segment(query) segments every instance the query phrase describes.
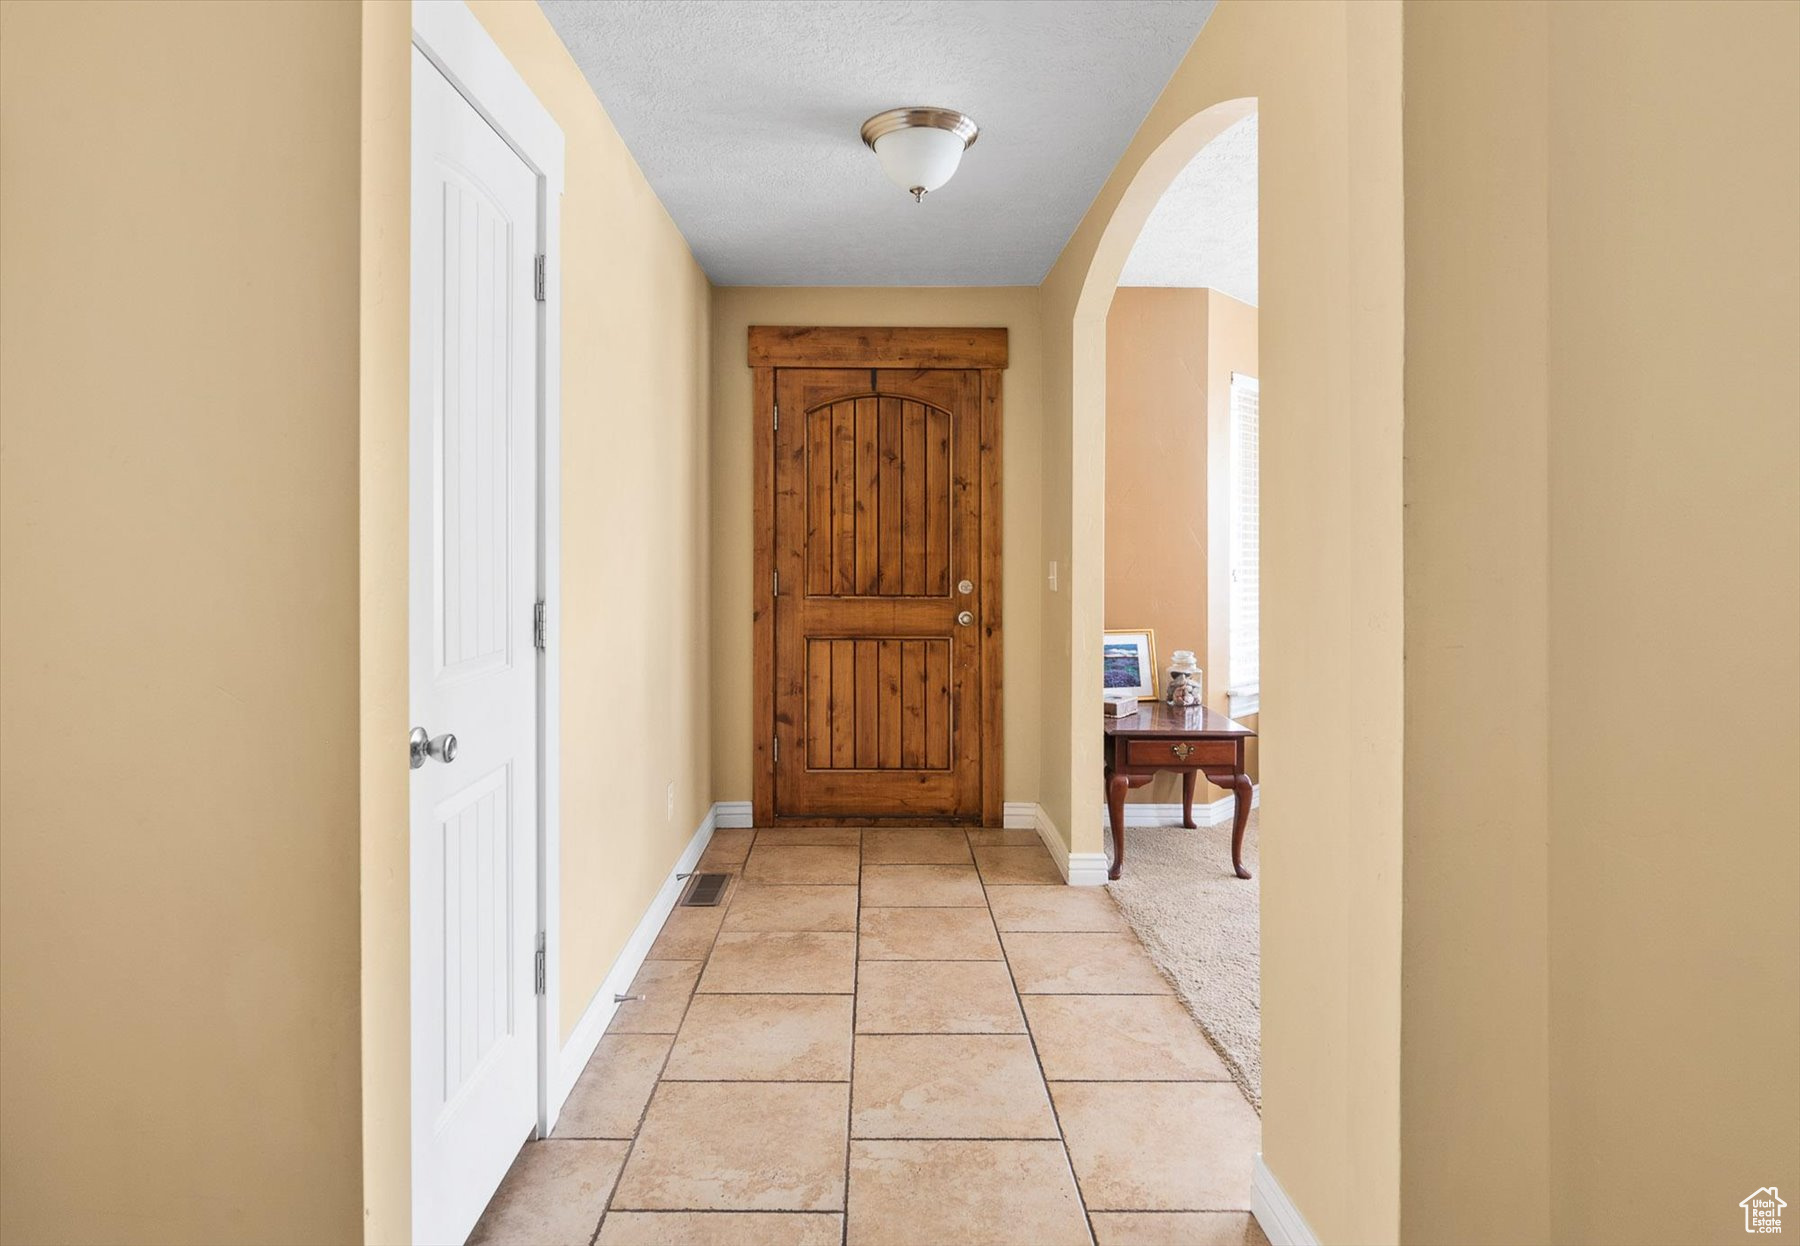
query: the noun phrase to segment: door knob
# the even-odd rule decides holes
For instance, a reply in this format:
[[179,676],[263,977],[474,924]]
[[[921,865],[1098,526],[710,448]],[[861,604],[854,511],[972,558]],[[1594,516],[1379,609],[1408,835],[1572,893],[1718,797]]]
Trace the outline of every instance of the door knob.
[[962,626],[966,627],[971,625],[974,620],[974,616],[972,612],[968,610],[962,610],[956,617],[957,623]]
[[415,727],[410,734],[410,764],[412,769],[421,768],[430,757],[446,764],[453,762],[457,751],[457,739],[453,733],[445,733],[432,738],[423,727]]

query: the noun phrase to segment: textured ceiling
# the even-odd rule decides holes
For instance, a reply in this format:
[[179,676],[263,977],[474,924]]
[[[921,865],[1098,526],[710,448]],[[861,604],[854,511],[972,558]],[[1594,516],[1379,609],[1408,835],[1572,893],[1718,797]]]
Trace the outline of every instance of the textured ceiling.
[[1128,259],[1119,284],[1129,286],[1210,287],[1254,306],[1258,303],[1257,118],[1254,113],[1221,132],[1180,173],[1154,209]]
[[[542,6],[712,281],[724,285],[1036,285],[1046,273],[1212,9],[1213,0],[541,0]],[[919,205],[888,181],[857,133],[864,119],[891,106],[933,104],[965,111],[982,129],[954,179]]]

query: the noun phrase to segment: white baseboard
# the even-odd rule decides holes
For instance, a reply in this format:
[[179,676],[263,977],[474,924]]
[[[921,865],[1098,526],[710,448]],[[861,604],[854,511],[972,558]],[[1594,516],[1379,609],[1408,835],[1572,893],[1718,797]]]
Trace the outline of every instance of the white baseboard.
[[1070,852],[1064,873],[1067,881],[1072,886],[1102,886],[1108,882],[1108,861],[1104,852],[1079,853]]
[[751,801],[721,801],[714,804],[715,826],[721,829],[739,829],[750,828],[754,826]]
[[1259,1151],[1254,1157],[1251,1199],[1253,1215],[1273,1246],[1320,1246],[1318,1238],[1263,1160]]
[[[1182,825],[1182,806],[1178,803],[1129,803],[1125,804],[1125,826],[1132,827],[1177,826]],[[1195,803],[1194,814],[1196,823],[1201,826],[1216,826],[1229,824],[1234,816],[1236,798],[1229,794],[1209,803]],[[1260,785],[1252,785],[1251,809],[1258,809],[1260,802]],[[1103,805],[1101,815],[1103,824],[1110,827],[1110,814]]]
[[[602,984],[588,1003],[580,1019],[558,1057],[549,1088],[547,1129],[553,1127],[563,1104],[588,1063],[618,1006],[613,996],[626,993],[638,973],[654,941],[679,898],[686,881],[680,876],[693,871],[719,823],[720,804],[713,804],[642,917]],[[749,825],[748,802],[743,802],[745,827]]]
[[1033,804],[1031,829],[1035,830],[1044,846],[1058,867],[1066,882],[1070,879],[1069,853],[1062,841],[1061,836],[1053,821],[1041,805]]
[[1035,830],[1069,885],[1100,885],[1107,882],[1105,853],[1070,853],[1065,846],[1058,828],[1045,810],[1035,802],[1005,802],[1003,809],[1003,822],[1006,829]]

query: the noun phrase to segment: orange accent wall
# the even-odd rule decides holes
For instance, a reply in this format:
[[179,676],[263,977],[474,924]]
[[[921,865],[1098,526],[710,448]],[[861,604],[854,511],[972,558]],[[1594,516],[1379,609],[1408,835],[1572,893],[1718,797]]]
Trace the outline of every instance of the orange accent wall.
[[[1177,647],[1195,650],[1203,669],[1206,704],[1225,713],[1226,627],[1226,458],[1230,375],[1234,370],[1257,376],[1257,310],[1217,291],[1191,288],[1123,287],[1116,292],[1107,321],[1105,618],[1108,629],[1154,629],[1161,691],[1170,655]],[[1180,779],[1166,774],[1129,795],[1133,802],[1172,803],[1180,801]],[[1224,791],[1204,784],[1196,800],[1217,800]],[[1255,742],[1251,743],[1250,772],[1256,778]]]

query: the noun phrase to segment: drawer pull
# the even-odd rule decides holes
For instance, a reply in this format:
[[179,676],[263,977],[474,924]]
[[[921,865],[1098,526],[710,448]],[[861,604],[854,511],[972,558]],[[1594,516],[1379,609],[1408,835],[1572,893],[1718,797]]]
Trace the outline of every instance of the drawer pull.
[[1177,759],[1184,760],[1194,751],[1194,745],[1187,743],[1177,743],[1171,746],[1171,751]]

